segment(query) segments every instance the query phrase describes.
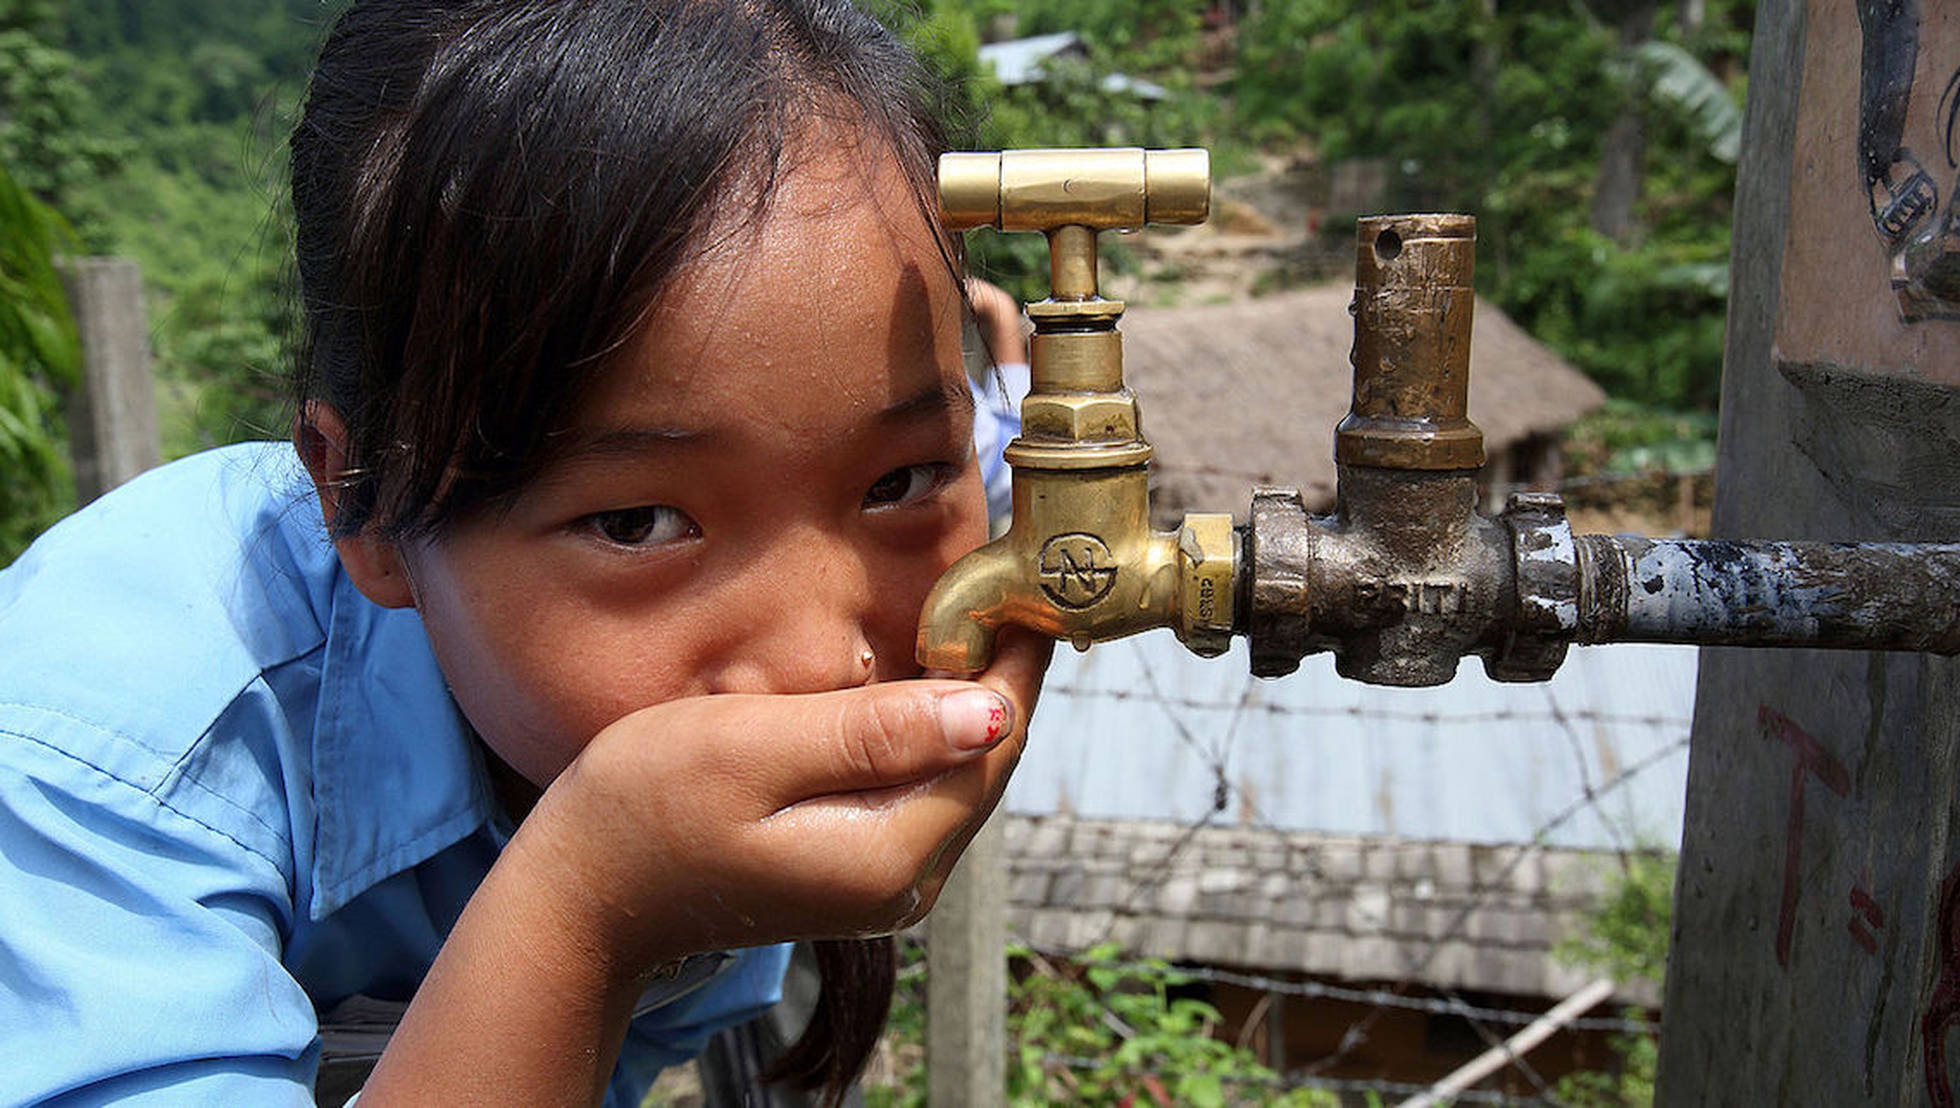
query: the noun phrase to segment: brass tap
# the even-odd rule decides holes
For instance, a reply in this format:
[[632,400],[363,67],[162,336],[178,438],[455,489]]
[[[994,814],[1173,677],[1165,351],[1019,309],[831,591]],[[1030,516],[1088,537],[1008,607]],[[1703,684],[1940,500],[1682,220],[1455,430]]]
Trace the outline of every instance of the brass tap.
[[1177,532],[1154,532],[1148,525],[1148,460],[1135,397],[1123,383],[1119,303],[1098,294],[1096,234],[1204,219],[1210,195],[1206,152],[1126,149],[947,154],[940,161],[941,215],[949,229],[1041,230],[1049,237],[1052,295],[1027,307],[1035,326],[1022,434],[1005,451],[1013,470],[1013,520],[1007,534],[951,566],[926,601],[918,637],[919,662],[938,671],[977,672],[989,663],[999,627],[1014,622],[1079,646],[1169,625],[1195,654],[1217,656],[1236,632],[1248,636],[1252,672],[1269,678],[1293,671],[1306,654],[1330,651],[1342,676],[1378,684],[1424,687],[1450,681],[1464,656],[1478,655],[1496,680],[1544,681],[1558,669],[1570,643],[1634,641],[1960,652],[1960,544],[1891,545],[1669,540],[1573,534],[1557,494],[1517,492],[1494,517],[1478,511],[1483,435],[1467,417],[1475,226],[1469,215],[1383,215],[1358,222],[1353,406],[1336,431],[1337,503],[1333,516],[1312,517],[1296,489],[1256,488],[1245,528],[1224,514],[1188,514]]
[[1192,651],[1208,657],[1224,652],[1234,627],[1239,537],[1228,514],[1188,514],[1178,532],[1153,532],[1148,523],[1148,466],[1153,450],[1143,437],[1135,395],[1124,385],[1119,320],[1125,304],[1099,295],[1096,235],[1103,230],[1136,230],[1150,223],[1197,224],[1209,213],[1209,157],[1205,150],[1060,149],[946,154],[939,160],[942,220],[954,232],[983,226],[1044,232],[1050,247],[1051,296],[1026,306],[1035,327],[1030,349],[1031,390],[1022,407],[1022,433],[1004,452],[1012,468],[1012,524],[1003,536],[952,565],[930,595],[921,616],[917,653],[922,666],[946,672],[978,672],[990,662],[998,629],[1009,622],[1086,647],[1091,643],[1168,625]]

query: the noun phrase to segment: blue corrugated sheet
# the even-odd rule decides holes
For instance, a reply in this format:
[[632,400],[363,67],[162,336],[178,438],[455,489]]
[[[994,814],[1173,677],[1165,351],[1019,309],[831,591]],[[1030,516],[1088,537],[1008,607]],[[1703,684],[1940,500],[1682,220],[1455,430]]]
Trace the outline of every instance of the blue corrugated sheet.
[[1573,649],[1551,682],[1501,685],[1486,678],[1478,661],[1466,659],[1453,683],[1432,689],[1383,688],[1339,679],[1328,656],[1310,657],[1296,675],[1273,681],[1250,678],[1243,641],[1224,657],[1207,661],[1189,654],[1167,631],[1094,646],[1086,655],[1060,647],[1036,716],[1030,747],[1006,795],[1006,809],[1023,815],[1068,812],[1091,818],[1170,819],[1307,831],[1490,843],[1531,842],[1597,849],[1678,845],[1696,675],[1695,648],[1632,644]]

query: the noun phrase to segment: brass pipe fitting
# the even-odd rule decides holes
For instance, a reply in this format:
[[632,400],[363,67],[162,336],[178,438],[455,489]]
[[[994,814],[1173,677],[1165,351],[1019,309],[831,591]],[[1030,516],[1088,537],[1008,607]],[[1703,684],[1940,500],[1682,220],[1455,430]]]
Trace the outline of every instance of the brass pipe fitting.
[[1476,472],[1483,460],[1481,432],[1466,418],[1474,231],[1470,216],[1415,215],[1369,218],[1358,226],[1353,405],[1337,433],[1338,497],[1333,517],[1311,517],[1295,490],[1256,489],[1246,542],[1247,594],[1245,620],[1255,675],[1292,673],[1306,653],[1333,651],[1340,675],[1377,684],[1415,686],[1446,683],[1465,655],[1480,655],[1494,680],[1531,681],[1551,678],[1572,642],[1636,641],[1960,652],[1960,545],[1697,542],[1572,534],[1558,495],[1517,493],[1494,519],[1477,512]]
[[1196,223],[1206,218],[1209,201],[1208,154],[1202,150],[1098,149],[946,154],[939,163],[942,219],[951,231],[983,226],[1044,232],[1049,240],[1052,295],[1026,307],[1036,329],[1030,347],[1031,390],[1022,407],[1022,433],[1004,452],[1013,470],[1013,518],[1008,533],[953,565],[927,599],[918,634],[918,659],[928,669],[976,673],[990,661],[998,628],[1013,622],[1085,648],[1091,643],[1169,625],[1192,651],[1209,656],[1224,652],[1234,625],[1239,540],[1228,515],[1192,514],[1177,532],[1153,532],[1148,523],[1148,465],[1152,450],[1142,435],[1135,396],[1123,383],[1119,302],[1099,296],[1095,237],[1102,230],[1134,230],[1148,223]]
[[1404,215],[1366,218],[1358,223],[1352,406],[1336,433],[1337,507],[1333,517],[1313,518],[1292,490],[1256,489],[1248,556],[1252,583],[1248,619],[1253,673],[1273,677],[1294,671],[1305,653],[1332,650],[1341,676],[1378,684],[1425,687],[1450,681],[1465,654],[1482,653],[1493,676],[1510,680],[1545,679],[1561,663],[1571,631],[1543,633],[1547,616],[1523,597],[1519,582],[1544,579],[1538,560],[1518,554],[1564,538],[1562,550],[1572,549],[1561,505],[1524,498],[1496,521],[1477,512],[1477,473],[1484,460],[1482,432],[1467,419],[1469,347],[1474,304],[1474,218],[1461,215]]

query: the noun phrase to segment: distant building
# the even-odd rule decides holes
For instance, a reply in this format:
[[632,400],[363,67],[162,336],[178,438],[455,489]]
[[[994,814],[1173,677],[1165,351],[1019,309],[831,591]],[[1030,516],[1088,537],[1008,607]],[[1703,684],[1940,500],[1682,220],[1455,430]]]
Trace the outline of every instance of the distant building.
[[[1138,395],[1146,436],[1153,444],[1153,516],[1165,528],[1188,511],[1231,511],[1243,522],[1253,483],[1297,487],[1315,511],[1330,510],[1335,492],[1334,428],[1348,410],[1352,393],[1352,281],[1230,303],[1170,308],[1133,307],[1122,320],[1126,381]],[[1480,300],[1475,308],[1471,354],[1469,416],[1483,432],[1489,461],[1482,479],[1487,487],[1554,486],[1562,475],[1559,437],[1569,425],[1605,402],[1603,390],[1564,359],[1528,335],[1493,304]]]
[[[1038,83],[1052,76],[1056,62],[1069,62],[1086,65],[1088,61],[1087,47],[1074,31],[1048,34],[982,45],[978,52],[980,63],[991,68],[997,80],[1009,87]],[[1103,91],[1152,101],[1164,99],[1168,94],[1163,87],[1148,81],[1119,74],[1108,74],[1099,83]]]

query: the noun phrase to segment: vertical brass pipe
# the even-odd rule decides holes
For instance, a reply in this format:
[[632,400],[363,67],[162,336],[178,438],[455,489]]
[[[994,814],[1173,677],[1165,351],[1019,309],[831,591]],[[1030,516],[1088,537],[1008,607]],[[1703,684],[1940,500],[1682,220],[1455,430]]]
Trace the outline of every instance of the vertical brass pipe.
[[1051,297],[1058,301],[1084,301],[1096,298],[1099,293],[1099,282],[1096,230],[1080,225],[1066,225],[1052,230],[1048,233],[1051,279]]
[[1454,214],[1369,217],[1358,222],[1357,275],[1352,310],[1355,320],[1353,404],[1350,413],[1337,428],[1336,461],[1342,464],[1408,470],[1475,470],[1484,463],[1482,433],[1467,419],[1470,340],[1474,307],[1475,218]]

